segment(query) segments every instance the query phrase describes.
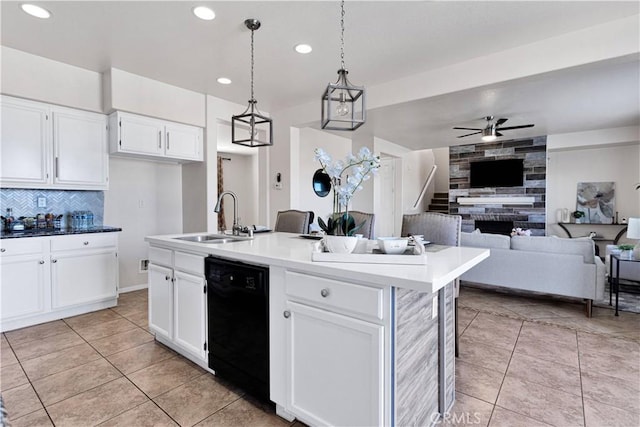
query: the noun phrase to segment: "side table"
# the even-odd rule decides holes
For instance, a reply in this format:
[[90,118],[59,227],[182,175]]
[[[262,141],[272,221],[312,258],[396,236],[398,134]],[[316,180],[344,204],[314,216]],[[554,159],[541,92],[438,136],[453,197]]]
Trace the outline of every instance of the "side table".
[[[619,254],[610,254],[610,264],[609,269],[610,275],[610,305],[612,305],[612,295],[613,289],[615,286],[616,299],[615,312],[615,316],[618,316],[619,290],[619,285],[620,263],[623,262],[640,262],[640,258],[630,257],[632,258],[623,257]],[[615,276],[614,273],[614,268],[613,270],[614,260],[615,262]]]

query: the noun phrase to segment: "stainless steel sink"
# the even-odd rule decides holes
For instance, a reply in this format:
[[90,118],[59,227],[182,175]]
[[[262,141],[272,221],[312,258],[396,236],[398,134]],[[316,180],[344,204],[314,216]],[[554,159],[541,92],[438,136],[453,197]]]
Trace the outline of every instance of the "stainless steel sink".
[[195,235],[189,236],[177,237],[174,239],[201,243],[212,244],[220,244],[227,243],[235,241],[250,240],[249,237],[240,236],[236,236],[221,234],[204,234],[200,235]]

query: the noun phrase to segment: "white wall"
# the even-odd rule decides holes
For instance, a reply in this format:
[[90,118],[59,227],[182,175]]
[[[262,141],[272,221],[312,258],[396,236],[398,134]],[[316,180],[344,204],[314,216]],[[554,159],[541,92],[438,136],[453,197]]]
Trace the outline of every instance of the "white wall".
[[[351,140],[347,138],[339,136],[307,127],[300,129],[300,141],[297,152],[297,161],[299,172],[298,179],[298,202],[290,208],[306,211],[313,211],[315,215],[313,223],[317,224],[317,217],[320,216],[326,219],[333,209],[333,203],[332,192],[327,196],[323,198],[317,196],[313,190],[312,185],[312,178],[316,170],[320,168],[320,164],[314,158],[314,152],[315,148],[321,148],[331,155],[333,160],[344,159],[351,150]],[[275,216],[272,220],[272,225],[275,225]]]
[[117,226],[123,229],[119,236],[119,250],[120,288],[124,290],[128,287],[135,287],[147,284],[147,274],[138,272],[139,259],[148,259],[148,246],[143,238],[150,235],[182,233],[182,205],[181,201],[182,183],[180,165],[113,157],[109,161],[110,179],[110,188],[105,194],[104,224]]
[[[635,187],[640,173],[640,141],[628,144],[594,148],[548,151],[547,184],[547,233],[565,237],[565,233],[555,225],[558,209],[567,208],[571,211],[576,210],[576,191],[578,182],[615,182],[615,210],[619,212],[619,219],[640,216],[640,191],[636,191]],[[594,230],[599,234],[606,233],[606,229],[601,230],[594,225]]]
[[2,93],[35,100],[81,109],[97,112],[102,112],[102,74],[41,57],[3,46],[0,51],[2,63],[1,78],[1,87]]
[[[223,189],[226,191],[232,191],[237,195],[238,201],[238,217],[240,224],[245,226],[254,225],[265,225],[258,222],[257,171],[257,155],[243,155],[219,152],[218,155],[229,160],[223,160],[222,164],[223,170]],[[225,196],[224,201],[224,210],[227,229],[231,229],[233,222],[233,202],[231,196]]]
[[449,147],[445,147],[441,148],[433,149],[434,160],[437,167],[436,174],[434,178],[434,192],[448,193],[449,189]]

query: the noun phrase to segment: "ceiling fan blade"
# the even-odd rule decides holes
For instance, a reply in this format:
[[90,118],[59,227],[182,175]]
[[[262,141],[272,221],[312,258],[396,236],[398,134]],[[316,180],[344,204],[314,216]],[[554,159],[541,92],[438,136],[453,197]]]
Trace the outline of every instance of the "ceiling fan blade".
[[497,120],[495,124],[497,125],[495,126],[499,126],[504,123],[509,119],[506,118],[501,118]]
[[475,128],[459,127],[455,127],[452,129],[465,130],[475,130],[480,131],[483,129],[479,128]]
[[498,129],[502,131],[506,130],[510,130],[523,128],[527,128],[534,127],[534,124],[528,124],[526,125],[515,126],[507,127],[502,127]]
[[479,132],[476,132],[460,136],[457,137],[460,138],[461,138],[477,134],[480,134],[481,132],[482,131],[477,131]]
[[503,134],[497,131],[496,130],[495,135],[499,137],[502,136],[503,136]]

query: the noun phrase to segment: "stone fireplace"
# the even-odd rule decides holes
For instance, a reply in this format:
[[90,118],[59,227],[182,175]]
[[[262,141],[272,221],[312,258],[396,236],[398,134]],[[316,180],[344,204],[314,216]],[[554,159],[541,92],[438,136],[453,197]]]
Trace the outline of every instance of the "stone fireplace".
[[[532,138],[463,145],[450,147],[450,172],[449,213],[463,216],[462,230],[468,232],[478,228],[483,232],[501,234],[509,234],[513,228],[530,229],[532,235],[545,235],[546,179],[546,136]],[[512,159],[523,159],[524,163],[523,185],[516,187],[497,187],[471,188],[469,182],[470,161]]]

